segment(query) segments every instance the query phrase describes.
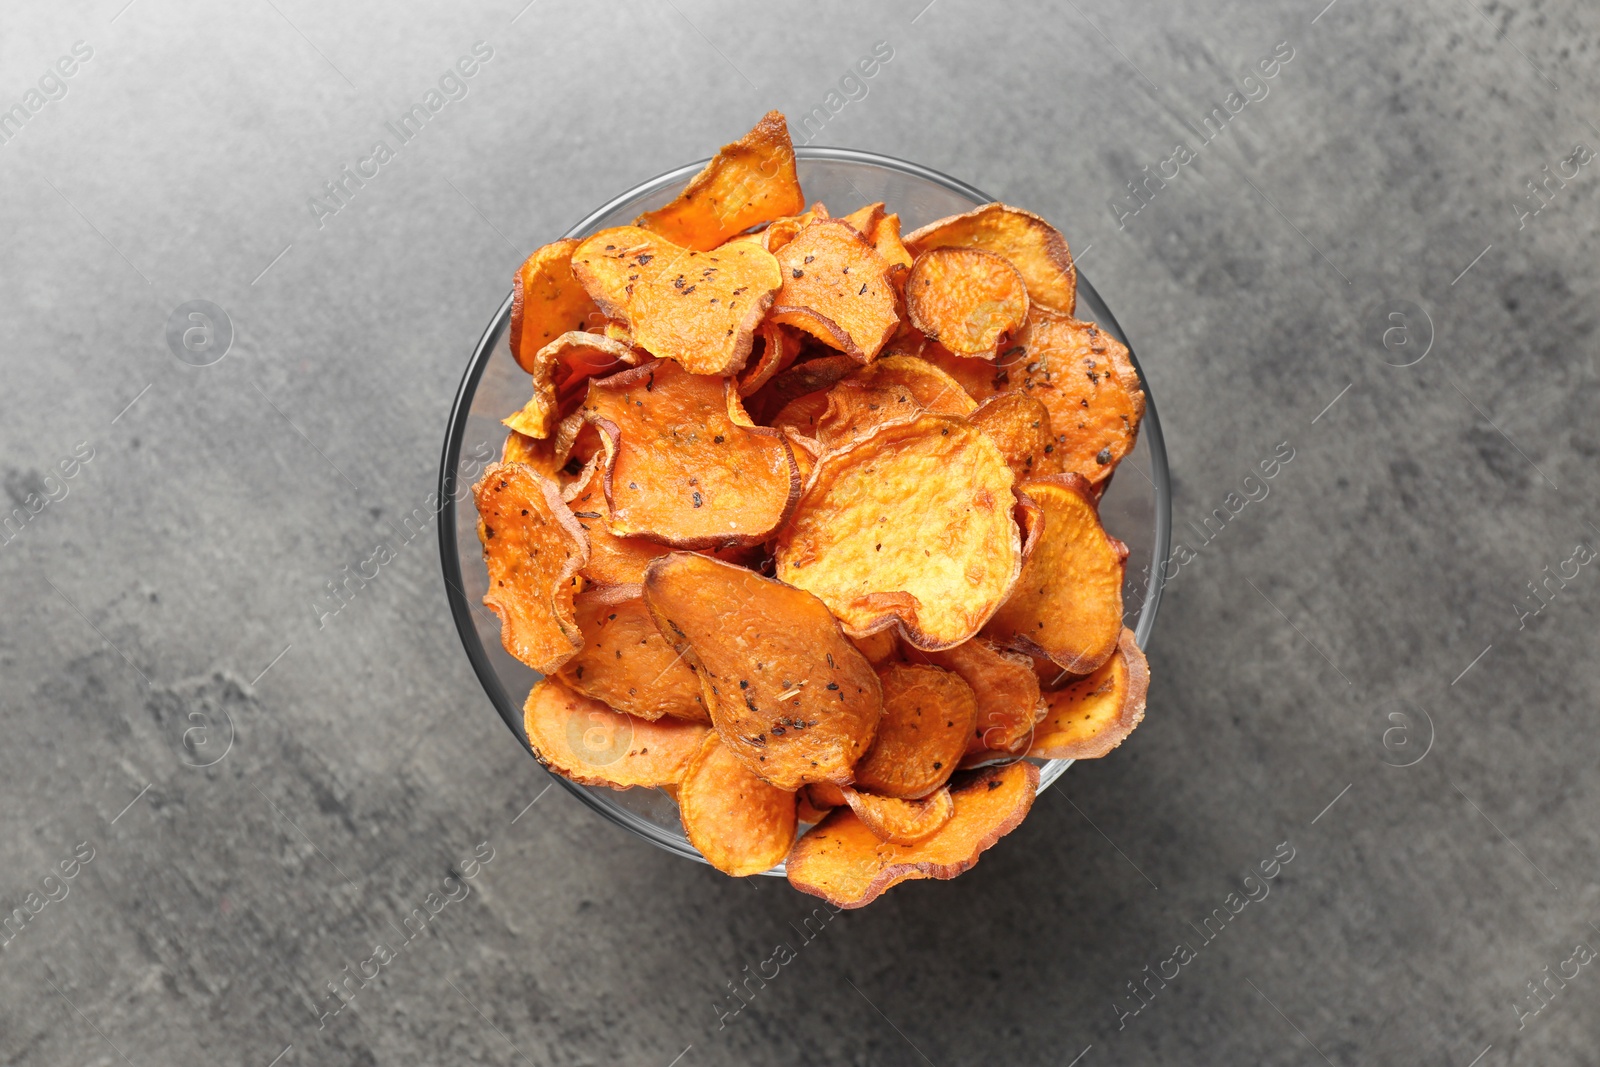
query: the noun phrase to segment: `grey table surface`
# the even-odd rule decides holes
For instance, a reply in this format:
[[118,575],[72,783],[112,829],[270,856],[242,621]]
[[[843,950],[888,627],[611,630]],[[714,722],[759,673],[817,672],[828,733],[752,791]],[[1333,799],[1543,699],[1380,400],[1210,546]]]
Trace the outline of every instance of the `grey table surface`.
[[[688,1],[600,8],[561,0],[320,4],[304,0],[8,3],[0,23],[0,144],[0,473],[15,519],[0,537],[0,916],[16,916],[0,950],[0,1060],[7,1064],[1083,1064],[1575,1064],[1596,1062],[1600,920],[1596,519],[1595,231],[1600,9],[1568,0],[1290,0],[992,5],[972,0],[783,8]],[[830,915],[777,879],[730,880],[602,824],[521,751],[482,695],[448,616],[433,532],[412,539],[337,616],[319,616],[325,584],[366,560],[433,491],[445,419],[466,358],[521,258],[609,196],[734,137],[769,107],[827,118],[813,139],[918,160],[1058,221],[1142,356],[1166,428],[1182,557],[1153,633],[1148,721],[1113,757],[1076,766],[1021,827],[958,881],[904,884],[864,911]],[[199,298],[224,308],[232,346],[220,361],[174,358],[168,317]],[[427,929],[388,960],[368,961],[433,894]],[[441,107],[403,144],[385,126],[434,91]],[[336,211],[309,204],[364,159],[369,176]],[[1204,544],[1190,526],[1220,507],[1238,514]],[[868,81],[843,81],[875,47],[893,54]],[[1249,475],[1285,449],[1294,455],[1269,483]],[[1293,855],[1266,884],[1245,877],[1275,855]],[[360,992],[335,1016],[329,982]],[[1208,940],[1201,924],[1217,908],[1232,919]]]

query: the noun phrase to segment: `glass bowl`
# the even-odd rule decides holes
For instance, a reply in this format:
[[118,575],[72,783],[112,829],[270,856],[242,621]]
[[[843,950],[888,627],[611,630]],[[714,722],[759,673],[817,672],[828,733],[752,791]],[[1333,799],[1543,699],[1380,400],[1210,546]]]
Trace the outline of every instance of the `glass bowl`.
[[[503,651],[499,620],[481,604],[488,580],[477,535],[471,487],[486,464],[499,458],[506,431],[500,420],[523,406],[529,395],[529,378],[512,360],[506,340],[512,298],[507,294],[472,353],[449,418],[440,471],[439,541],[448,601],[467,655],[499,716],[526,750],[522,705],[538,674]],[[1105,528],[1130,547],[1124,595],[1127,621],[1141,647],[1149,640],[1163,587],[1160,562],[1168,557],[1170,537],[1170,489],[1166,456],[1154,398],[1140,371],[1148,403],[1138,442],[1103,495],[1100,508]],[[877,200],[899,213],[905,232],[992,201],[991,197],[964,183],[918,165],[875,154],[845,149],[796,147],[798,174],[809,202],[823,201],[837,217]],[[580,785],[556,776],[560,784],[603,817],[680,856],[706,862],[685,837],[674,801],[656,789],[615,790]],[[666,204],[705,163],[701,160],[642,183],[598,208],[563,236],[582,238],[608,227],[627,224],[641,213]],[[1079,272],[1077,317],[1093,321],[1126,344],[1124,333],[1089,281]],[[1042,761],[1039,790],[1047,789],[1073,761]],[[767,874],[783,875],[781,863]]]

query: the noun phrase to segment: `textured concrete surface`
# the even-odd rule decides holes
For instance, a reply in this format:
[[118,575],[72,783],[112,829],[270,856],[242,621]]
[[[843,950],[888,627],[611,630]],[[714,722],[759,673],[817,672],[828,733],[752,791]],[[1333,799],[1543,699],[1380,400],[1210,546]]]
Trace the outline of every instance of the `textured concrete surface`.
[[[999,6],[965,0],[785,12],[695,1],[597,8],[561,0],[323,5],[304,0],[11,3],[0,39],[0,101],[30,114],[0,147],[0,469],[8,506],[50,500],[0,544],[0,913],[38,907],[0,952],[0,1060],[8,1064],[1068,1064],[1593,1064],[1600,972],[1576,945],[1600,946],[1597,593],[1596,525],[1595,229],[1600,139],[1599,11],[1577,2],[1290,0]],[[1139,350],[1159,401],[1176,481],[1177,538],[1188,546],[1154,633],[1148,722],[1115,757],[1074,768],[1018,831],[957,882],[902,885],[869,909],[803,925],[815,902],[772,880],[732,882],[600,823],[522,754],[481,694],[449,622],[432,531],[409,541],[350,605],[320,628],[313,608],[326,582],[369,555],[432,490],[445,418],[464,361],[521,256],[616,191],[721,144],[770,106],[805,113],[882,40],[894,56],[815,137],[922,161],[1058,220]],[[197,298],[226,309],[232,350],[209,367],[181,363],[165,340],[170,313]],[[480,41],[493,53],[404,145],[385,130]],[[318,219],[306,202],[383,138],[395,151],[337,213]],[[782,942],[795,954],[737,1012],[728,984],[760,971]],[[1282,447],[1293,451],[1263,499],[1248,474]],[[327,984],[377,972],[337,1016]],[[1188,527],[1219,507],[1239,512],[1205,544]],[[472,872],[464,900],[443,897],[450,871]],[[1242,907],[1209,942],[1201,921]]]

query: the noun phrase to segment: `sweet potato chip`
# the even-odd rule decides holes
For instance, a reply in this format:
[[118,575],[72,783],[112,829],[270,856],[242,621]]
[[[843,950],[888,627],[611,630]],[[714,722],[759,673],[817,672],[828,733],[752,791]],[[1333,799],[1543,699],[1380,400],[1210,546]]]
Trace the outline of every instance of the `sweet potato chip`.
[[914,259],[901,241],[899,216],[895,214],[886,214],[885,206],[881,201],[861,208],[843,217],[844,221],[857,230],[875,249],[890,267],[891,273],[898,269],[902,272],[909,271]]
[[[812,434],[824,449],[834,449],[867,435],[882,422],[913,417],[923,410],[938,414],[968,415],[976,406],[957,382],[928,362],[911,356],[890,356],[865,365],[835,385],[826,396],[826,410],[816,419]],[[786,412],[810,398],[792,402]]]
[[815,439],[807,436],[792,427],[783,427],[782,431],[789,442],[796,462],[802,488],[808,481],[817,459],[821,455],[822,449]]
[[1018,482],[1063,472],[1061,461],[1053,433],[1050,412],[1039,400],[1025,393],[1009,392],[996,395],[983,402],[969,417],[969,421],[985,433],[1001,451]]
[[759,242],[760,246],[775,254],[786,244],[793,240],[798,233],[815,221],[830,217],[825,205],[820,202],[814,204],[804,213],[777,219],[760,232],[739,237]]
[[818,220],[801,231],[777,252],[782,285],[771,307],[770,320],[800,329],[863,363],[875,358],[900,323],[895,307],[895,290],[888,277],[888,265],[867,240],[846,223],[838,220]]
[[520,267],[513,279],[513,299],[508,335],[509,348],[516,362],[525,370],[533,371],[535,354],[562,334],[585,329],[601,318],[598,307],[573,274],[571,258],[580,241],[568,238],[548,244],[535,251]]
[[691,374],[676,362],[659,361],[592,382],[582,412],[601,432],[605,449],[605,494],[610,504],[609,531],[618,537],[645,536],[676,546],[700,548],[731,544],[752,544],[766,539],[788,516],[800,492],[799,474],[789,444],[779,431],[737,423],[729,412],[741,414],[733,380]]
[[984,851],[1022,822],[1030,808],[1037,790],[1038,770],[1032,763],[1022,762],[975,772],[950,788],[955,811],[949,822],[930,837],[915,845],[897,845],[882,841],[852,810],[838,809],[793,845],[786,864],[787,878],[796,889],[822,897],[840,908],[857,908],[871,902],[892,886],[913,879],[952,879],[972,867]]
[[869,436],[819,458],[803,499],[775,542],[776,577],[820,596],[852,636],[863,636],[897,625],[907,642],[924,649],[949,648],[973,636],[1008,597],[1020,570],[1020,535],[1012,514],[1012,475],[997,447],[978,430],[955,416],[922,414],[913,419],[883,424]]
[[747,410],[758,424],[771,425],[774,416],[795,399],[813,393],[824,392],[861,365],[846,355],[830,355],[825,357],[799,362],[774,377],[769,383],[746,398]]
[[845,806],[847,802],[840,786],[830,783],[813,783],[803,787],[802,791],[806,793],[811,804],[818,808],[828,810],[833,808]]
[[1038,679],[1028,656],[1000,649],[986,641],[976,638],[950,649],[935,652],[909,651],[906,658],[913,663],[927,663],[955,672],[970,686],[976,696],[977,714],[974,730],[967,740],[965,755],[972,756],[981,752],[1014,753],[1032,737],[1034,725],[1044,711]]
[[666,715],[710,724],[697,677],[678,651],[657,630],[642,599],[642,592],[637,586],[594,587],[577,595],[575,602],[576,619],[584,637],[584,647],[555,674],[570,689],[642,719],[655,720]]
[[631,346],[599,335],[583,332],[569,332],[560,336],[539,350],[526,368],[533,378],[533,395],[524,408],[502,421],[505,425],[531,438],[542,439],[552,434],[559,416],[558,394],[579,385],[591,377],[608,374],[634,364],[636,360]]
[[570,690],[559,682],[548,678],[534,684],[523,709],[525,733],[535,755],[551,770],[579,784],[625,789],[635,787],[671,787],[680,780],[711,729],[701,724],[671,717],[652,722],[612,710],[600,702]]
[[1026,319],[1029,298],[1021,276],[1009,262],[997,255],[977,249],[943,247],[930,249],[917,257],[904,288],[909,321],[930,340],[937,341],[954,354],[992,359],[999,343],[1017,331]]
[[479,529],[490,585],[483,601],[501,620],[501,640],[508,653],[541,673],[549,673],[576,654],[583,642],[574,615],[573,599],[581,580],[576,575],[589,555],[582,529],[561,497],[558,486],[529,465],[490,463],[473,490],[480,518]]
[[621,586],[642,584],[645,566],[653,559],[672,551],[671,547],[643,537],[617,537],[610,532],[607,523],[610,511],[603,489],[604,472],[598,463],[590,463],[566,492],[570,508],[584,530],[589,544],[589,558],[579,573],[601,586]]
[[750,363],[740,374],[738,392],[741,397],[746,397],[756,392],[776,375],[790,366],[798,356],[800,348],[798,339],[794,338],[787,329],[775,323],[768,322],[763,324],[758,333],[761,348],[754,362]]
[[926,797],[912,800],[886,797],[860,792],[850,787],[843,787],[842,792],[854,814],[881,840],[895,844],[908,845],[917,843],[931,836],[948,823],[954,814],[954,803],[948,787],[941,787]]
[[1104,532],[1087,482],[1073,473],[1025,482],[1017,490],[1038,508],[1029,522],[1038,526],[1028,534],[1035,542],[1012,597],[992,618],[983,633],[991,640],[1026,654],[1046,657],[1070,671],[1081,674],[1095,670],[1115,651],[1122,628],[1122,584],[1127,548]]
[[829,393],[809,393],[796,398],[784,406],[771,420],[771,427],[816,440],[819,422],[829,405]]
[[689,766],[677,791],[680,814],[688,840],[716,870],[738,877],[760,874],[782,861],[794,840],[797,827],[797,805],[795,792],[773,786],[749,770],[712,731],[708,734]]
[[908,235],[904,242],[913,255],[938,247],[966,247],[986,250],[1006,258],[1024,278],[1031,303],[1068,315],[1075,309],[1076,273],[1066,241],[1055,228],[1035,214],[995,202],[966,213],[939,220]]
[[547,478],[555,479],[564,461],[557,458],[553,442],[549,440],[538,440],[513,431],[508,433],[502,449],[501,464],[525,464],[533,467],[538,473]]
[[675,360],[694,373],[720,375],[736,373],[744,366],[752,347],[754,333],[781,286],[776,258],[750,243],[733,243],[726,250],[694,251],[676,245],[662,236],[634,226],[604,230],[583,242],[573,253],[572,270],[604,313],[626,326],[636,344],[658,357]]
[[697,670],[713,722],[726,745],[749,769],[780,788],[793,789],[806,782],[851,782],[851,768],[872,743],[883,700],[877,676],[820,601],[810,594],[740,568],[693,554],[675,553],[650,563],[644,583],[645,600],[660,631],[688,651]]
[[785,119],[780,112],[770,111],[740,140],[724,146],[671,203],[639,216],[636,226],[658,233],[684,247],[703,251],[713,248],[754,225],[796,213],[805,206],[795,167],[795,159]]
[[926,342],[921,349],[919,356],[943,371],[959,383],[975,401],[980,403],[1006,390],[1011,376],[1011,367],[1003,362],[1004,356],[994,360],[953,355],[936,342]]
[[854,769],[856,785],[882,796],[906,799],[924,797],[950,778],[976,729],[977,705],[974,691],[958,674],[934,666],[893,662],[879,672],[883,696],[883,713],[874,743]]
[[898,642],[893,630],[883,630],[858,638],[851,638],[852,642],[875,668],[880,668],[894,659],[898,651]]
[[1045,696],[1049,710],[1036,730],[1029,756],[1051,759],[1085,759],[1102,757],[1119,745],[1143,719],[1149,682],[1148,664],[1131,631],[1123,629],[1115,654],[1093,673]]

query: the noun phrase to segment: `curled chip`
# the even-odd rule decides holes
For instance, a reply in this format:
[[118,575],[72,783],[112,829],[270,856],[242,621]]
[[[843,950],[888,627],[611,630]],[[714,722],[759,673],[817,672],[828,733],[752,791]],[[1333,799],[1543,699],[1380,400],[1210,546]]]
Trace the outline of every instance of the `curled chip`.
[[978,770],[950,788],[955,812],[949,821],[930,837],[914,845],[897,845],[881,840],[852,810],[836,810],[793,845],[786,864],[787,878],[796,889],[822,897],[840,908],[857,908],[871,902],[892,886],[913,879],[952,879],[973,866],[983,852],[1021,823],[1032,805],[1038,782],[1038,768],[1029,762]]
[[714,248],[750,227],[799,212],[805,204],[796,173],[792,143],[783,114],[771,110],[742,139],[724,146],[670,204],[639,216],[636,226],[658,233],[684,247],[703,251]]
[[803,791],[807,796],[811,804],[819,809],[830,810],[837,807],[845,806],[847,802],[840,786],[830,783],[813,783],[803,787]]
[[1115,651],[1122,628],[1122,583],[1127,549],[1103,531],[1088,483],[1073,473],[1025,482],[1018,490],[1034,507],[1024,512],[1032,547],[1012,596],[983,630],[986,637],[1019,652],[1046,657],[1073,673],[1083,674],[1095,670]]
[[1025,280],[1030,302],[1069,316],[1075,308],[1076,274],[1066,241],[1056,229],[1037,215],[996,202],[966,213],[939,220],[908,235],[904,242],[914,255],[940,246],[980,248],[1006,258]]
[[855,815],[881,840],[895,844],[910,845],[925,840],[948,823],[954,814],[954,803],[948,787],[941,787],[924,798],[911,800],[880,796],[844,786],[842,793]]
[[825,392],[840,380],[858,368],[861,364],[846,355],[830,355],[798,363],[774,377],[769,383],[748,397],[746,408],[757,423],[771,425],[774,416],[795,399],[813,393]]
[[1016,753],[1033,737],[1034,724],[1044,712],[1039,683],[1029,656],[1000,649],[986,641],[976,639],[947,650],[932,652],[910,651],[907,656],[911,662],[931,664],[956,673],[970,686],[976,696],[977,712],[975,727],[967,741],[964,754],[972,757],[984,753]]
[[561,497],[558,486],[526,464],[490,464],[474,488],[489,585],[482,602],[501,619],[501,642],[511,655],[541,673],[550,673],[575,654],[583,644],[574,615],[574,597],[580,581],[577,574],[589,555],[582,529]]
[[917,257],[904,287],[909,321],[930,340],[937,341],[954,354],[992,359],[998,344],[1022,327],[1028,311],[1028,295],[1021,276],[1009,262],[997,255],[977,249],[943,248],[930,249]]
[[895,290],[888,277],[888,264],[856,229],[839,220],[819,220],[804,228],[777,252],[782,284],[769,312],[772,321],[802,329],[860,362],[874,359],[900,323],[895,308]]
[[650,617],[638,586],[594,587],[579,594],[575,601],[576,619],[584,637],[584,647],[556,673],[558,678],[573,690],[641,719],[654,720],[666,715],[710,724],[697,677],[673,646],[661,636]]
[[1042,402],[1050,411],[1057,454],[1064,470],[1079,473],[1096,486],[1108,478],[1119,461],[1134,447],[1146,400],[1126,347],[1095,325],[1036,308],[1030,312],[1027,324],[1002,354],[998,363],[1007,377],[1006,390],[1026,392]]
[[809,825],[819,823],[832,808],[818,807],[812,803],[806,787],[802,787],[795,795],[797,822]]
[[875,668],[880,668],[895,658],[898,648],[898,642],[892,630],[883,630],[860,638],[851,638],[852,642]]
[[695,548],[764,541],[788,516],[800,492],[799,474],[789,444],[779,431],[738,422],[733,415],[742,416],[733,380],[691,374],[676,362],[659,361],[592,382],[582,412],[601,431],[604,447],[604,490],[610,506],[609,531],[618,537],[645,536],[676,546]]
[[501,464],[527,464],[544,477],[555,479],[564,461],[557,458],[553,443],[548,440],[537,440],[512,430],[508,433],[502,449]]
[[1060,452],[1054,439],[1050,412],[1039,400],[1025,393],[1009,392],[995,395],[982,403],[969,417],[969,421],[985,433],[996,445],[1004,456],[1018,483],[1031,478],[1046,476],[1062,472]]
[[524,408],[502,421],[510,428],[529,437],[541,439],[551,436],[559,416],[558,395],[574,390],[589,378],[622,369],[636,362],[631,346],[602,336],[583,332],[567,332],[539,350],[526,368],[533,378],[533,395]]
[[580,241],[568,238],[548,244],[535,251],[520,267],[513,279],[513,300],[507,341],[514,359],[526,371],[533,372],[535,354],[562,334],[585,329],[602,318],[597,306],[572,271],[571,258]]
[[890,267],[891,277],[898,273],[902,277],[910,270],[913,258],[901,240],[899,215],[885,213],[885,206],[881,201],[858,209],[842,219],[863,235]]
[[923,649],[947,648],[971,638],[1009,596],[1021,568],[1020,533],[1012,516],[1012,475],[996,446],[964,419],[927,413],[911,419],[883,424],[867,437],[819,457],[801,502],[775,542],[776,577],[822,598],[852,636],[862,636],[897,625],[908,643]]
[[829,393],[811,393],[796,398],[784,406],[771,420],[771,427],[814,440],[817,436],[819,422],[829,406]]
[[762,247],[775,254],[801,231],[815,221],[830,218],[826,205],[819,202],[803,213],[778,219],[759,232],[742,236],[741,240],[747,239],[755,241]]
[[720,375],[736,373],[744,366],[752,347],[754,334],[781,285],[776,258],[749,242],[736,242],[723,249],[692,251],[637,226],[606,229],[584,241],[572,254],[573,271],[593,299],[609,317],[620,321],[639,346],[658,357],[675,360],[694,373]]
[[978,716],[975,692],[958,674],[934,666],[893,663],[879,673],[883,696],[883,713],[873,745],[855,768],[855,784],[881,796],[910,799],[926,796],[950,778],[973,735]]
[[682,822],[689,841],[714,868],[733,876],[748,876],[764,872],[782,861],[794,840],[797,827],[797,801],[793,791],[775,787],[753,773],[722,743],[716,732],[708,733],[679,785],[678,800]]
[[635,787],[669,787],[678,783],[710,730],[702,724],[669,717],[653,722],[620,713],[553,680],[545,678],[534,685],[524,706],[524,724],[527,740],[535,755],[550,769],[579,784],[625,789]]
[[[985,359],[953,355],[936,342],[928,342],[922,347],[919,356],[946,373],[959,383],[975,401],[981,402],[1006,390],[1011,379],[1011,370],[1003,353],[998,359]],[[1014,351],[1015,345],[1008,345],[1007,351]]]
[[749,769],[780,788],[795,789],[807,782],[850,783],[851,768],[872,743],[883,704],[877,674],[844,635],[824,605],[810,594],[740,568],[694,554],[675,553],[652,562],[645,575],[644,596],[659,631],[687,651],[698,672],[712,720],[726,745]]
[[[868,364],[842,380],[827,394],[825,411],[816,421],[812,434],[825,449],[833,449],[865,436],[882,423],[892,420],[909,418],[925,410],[937,414],[966,415],[974,411],[974,402],[955,380],[926,361],[910,356],[887,356]],[[791,408],[809,398],[790,404]]]
[[762,345],[758,358],[740,373],[738,391],[741,397],[749,396],[757,391],[776,375],[790,366],[798,356],[800,348],[798,339],[794,337],[783,327],[771,322],[763,324],[758,335]]
[[1115,654],[1093,673],[1045,696],[1049,709],[1037,728],[1029,755],[1049,759],[1085,759],[1102,757],[1120,744],[1143,720],[1149,681],[1148,663],[1130,631],[1123,629]]
[[642,582],[646,565],[653,559],[672,551],[671,547],[642,537],[618,537],[610,533],[607,523],[610,511],[603,489],[604,473],[599,463],[589,463],[565,492],[569,506],[585,532],[589,546],[589,557],[579,574],[600,586],[617,586],[636,585]]

